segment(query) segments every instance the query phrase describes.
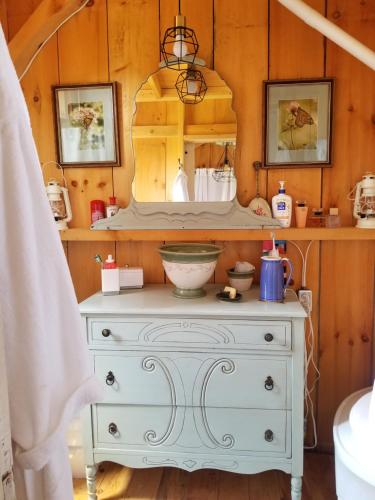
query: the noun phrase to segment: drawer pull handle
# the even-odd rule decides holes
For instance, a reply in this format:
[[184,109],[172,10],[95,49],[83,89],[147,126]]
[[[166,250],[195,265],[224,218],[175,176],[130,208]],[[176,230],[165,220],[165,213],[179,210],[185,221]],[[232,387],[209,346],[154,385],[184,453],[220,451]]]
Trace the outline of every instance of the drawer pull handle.
[[274,384],[273,380],[271,376],[268,376],[265,382],[264,386],[267,391],[269,391],[273,390],[274,386]]
[[272,342],[274,338],[273,334],[269,333],[266,333],[264,336],[265,341],[268,342]]
[[108,432],[112,435],[114,436],[115,435],[118,433],[118,429],[116,424],[112,422],[112,423],[109,424],[108,428]]
[[102,336],[107,338],[108,337],[111,335],[111,331],[108,329],[103,329],[102,332]]
[[115,381],[115,377],[112,371],[109,371],[106,378],[106,384],[110,386],[112,386],[113,385]]
[[268,442],[272,442],[274,437],[273,431],[268,429],[267,431],[266,429],[264,436],[266,441]]

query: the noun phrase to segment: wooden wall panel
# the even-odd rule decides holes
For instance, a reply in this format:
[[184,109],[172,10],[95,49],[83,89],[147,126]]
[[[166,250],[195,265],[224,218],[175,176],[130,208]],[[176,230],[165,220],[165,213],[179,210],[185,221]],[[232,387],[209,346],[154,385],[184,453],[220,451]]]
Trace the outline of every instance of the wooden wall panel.
[[[187,17],[187,23],[195,29],[200,43],[199,55],[215,68],[233,90],[238,123],[238,142],[236,162],[239,201],[246,206],[255,193],[255,179],[252,162],[262,157],[262,81],[268,78],[297,78],[331,76],[336,78],[334,145],[334,164],[332,169],[278,169],[261,172],[261,195],[270,198],[277,192],[277,181],[282,178],[287,181],[287,191],[294,199],[305,198],[311,206],[339,206],[344,225],[352,225],[352,205],[346,198],[348,191],[366,170],[373,170],[375,140],[375,80],[372,72],[296,18],[274,0],[246,2],[239,0],[182,0],[182,11]],[[158,68],[160,35],[173,23],[177,8],[177,0],[95,0],[93,5],[85,9],[60,30],[38,57],[23,83],[41,162],[55,158],[51,93],[50,86],[57,83],[86,83],[109,80],[119,82],[119,105],[122,166],[114,168],[65,169],[74,209],[73,227],[87,227],[89,223],[89,201],[94,198],[105,199],[114,192],[123,206],[129,202],[134,171],[130,131],[133,115],[135,93],[149,74]],[[332,418],[339,402],[350,392],[369,383],[371,375],[371,353],[374,349],[373,332],[375,243],[326,243],[313,243],[310,252],[307,282],[313,293],[313,321],[321,354],[321,377],[318,402],[319,445],[327,450],[331,445]],[[85,243],[69,242],[65,247],[79,301],[100,287],[100,268],[94,261],[95,254],[115,254],[120,264],[144,266],[146,283],[166,281],[157,252],[158,242]],[[373,3],[345,0],[305,0],[324,14],[326,7],[328,17],[375,50],[375,15]],[[259,270],[261,242],[218,242],[226,247],[215,272],[215,282],[226,281],[226,270],[237,260],[250,260]],[[41,0],[10,1],[6,0],[9,34],[10,38]],[[290,242],[287,250],[296,267],[295,288],[300,285],[301,258]],[[54,166],[45,167],[45,178],[58,174]],[[305,252],[308,242],[297,242]]]
[[[215,0],[215,53],[215,68],[233,91],[234,95],[233,106],[236,113],[238,126],[236,158],[236,173],[238,180],[238,199],[242,205],[248,205],[251,199],[255,194],[255,175],[252,164],[255,160],[260,160],[262,156],[262,81],[268,78],[268,6],[266,1],[247,2],[246,9],[242,0]],[[265,178],[264,173],[261,178],[261,195],[265,196]]]
[[122,146],[122,166],[114,169],[114,192],[121,204],[125,205],[129,202],[131,194],[131,187],[134,171],[132,148],[130,131],[133,117],[135,95],[140,86],[152,72],[156,71],[159,61],[159,4],[157,0],[134,0],[128,3],[121,0],[108,0],[108,47],[110,55],[109,65],[110,71],[110,79],[120,83],[121,95],[119,106],[121,108],[123,145]]
[[[84,9],[75,16],[58,31],[58,52],[60,84],[107,82],[109,70],[108,62],[106,0],[96,0],[91,6]],[[73,168],[65,169],[65,175],[68,182],[69,192],[74,218],[70,227],[89,227],[91,222],[90,217],[90,201],[94,199],[100,199],[106,202],[113,193],[112,176],[112,167],[100,168]]]
[[[329,448],[331,444],[331,426],[334,413],[340,402],[350,393],[372,383],[374,375],[371,368],[371,359],[373,350],[374,290],[374,272],[375,246],[373,242],[353,242],[349,244],[324,242],[322,246],[321,293],[321,327],[320,344],[322,373],[319,388],[319,400],[318,429],[321,448]],[[343,225],[352,225],[352,202],[347,201],[347,194],[366,171],[374,171],[375,141],[375,73],[331,42],[327,42],[327,74],[336,77],[335,102],[335,120],[333,150],[334,168],[324,170],[322,188],[323,206],[338,206]],[[354,2],[347,0],[327,0],[327,17],[375,51],[375,13],[374,4],[370,2]],[[352,269],[348,280],[345,269]]]
[[[339,206],[343,225],[351,225],[353,221],[352,214],[353,204],[347,200],[347,195],[361,177],[366,171],[374,171],[375,135],[375,83],[374,72],[331,42],[327,42],[327,74],[335,77],[336,81],[334,115],[335,113],[333,152],[334,168],[324,170],[323,177],[323,205]],[[347,0],[328,0],[328,18],[357,38],[375,51],[375,7],[373,2],[354,2]]]
[[56,34],[47,44],[42,52],[39,54],[34,63],[22,81],[22,86],[28,107],[33,133],[37,148],[45,182],[52,178],[62,182],[62,173],[54,163],[43,164],[56,161],[56,152],[54,130],[54,117],[53,106],[51,96],[51,86],[56,85],[58,81],[57,39]]
[[143,267],[144,271],[144,279],[145,283],[164,283],[164,272],[159,254],[157,250],[159,243],[151,242],[122,242],[116,244],[116,257],[118,264],[122,266],[129,265],[127,266]]
[[[324,76],[324,37],[304,23],[281,5],[275,0],[270,1],[270,35],[269,58],[269,79],[294,79]],[[321,207],[321,168],[293,168],[291,169],[273,169],[268,171],[268,198],[270,202],[273,195],[278,192],[278,180],[286,180],[286,192],[292,196],[294,206],[296,199],[306,200],[310,208]],[[313,292],[313,323],[316,334],[314,348],[316,353],[318,346],[319,304],[319,273],[310,273],[307,285]],[[301,282],[300,278],[302,266],[301,257],[296,249],[289,243],[288,248],[288,255],[295,265],[296,287],[300,286]],[[309,256],[308,263],[309,269],[318,269],[320,255],[318,242]],[[320,12],[324,14],[325,8],[325,0],[309,0],[307,3]],[[301,242],[296,243],[305,250],[307,246]],[[311,426],[310,424],[308,436],[311,442]],[[294,212],[291,219],[294,226]],[[313,397],[315,403],[316,392]],[[311,383],[311,374],[308,382]]]
[[9,40],[11,39],[31,13],[32,13],[42,0],[28,0],[16,1],[6,0],[6,4],[7,8],[8,18]]
[[363,244],[359,242],[325,242],[322,246],[322,265],[321,269],[322,283],[321,289],[320,362],[321,377],[319,382],[318,427],[319,443],[321,448],[330,449],[332,437],[332,423],[335,411],[342,400],[352,392],[369,385],[373,382],[372,361],[373,325],[374,315],[373,307],[374,289],[375,242]]
[[94,259],[96,254],[100,254],[104,261],[108,254],[115,256],[115,243],[111,242],[69,242],[68,249],[68,258],[70,270],[75,288],[77,299],[80,302],[97,291],[101,289],[101,267]]

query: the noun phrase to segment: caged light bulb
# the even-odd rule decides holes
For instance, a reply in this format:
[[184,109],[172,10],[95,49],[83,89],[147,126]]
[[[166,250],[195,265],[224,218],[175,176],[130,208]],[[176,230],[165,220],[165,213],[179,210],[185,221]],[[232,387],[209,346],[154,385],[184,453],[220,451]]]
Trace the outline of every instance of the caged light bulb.
[[188,52],[188,48],[186,43],[184,41],[184,37],[182,33],[176,35],[176,40],[173,45],[173,52],[176,57],[180,59],[184,57],[185,57]]
[[196,79],[192,78],[188,78],[187,81],[187,93],[190,95],[195,95],[199,94],[198,82]]

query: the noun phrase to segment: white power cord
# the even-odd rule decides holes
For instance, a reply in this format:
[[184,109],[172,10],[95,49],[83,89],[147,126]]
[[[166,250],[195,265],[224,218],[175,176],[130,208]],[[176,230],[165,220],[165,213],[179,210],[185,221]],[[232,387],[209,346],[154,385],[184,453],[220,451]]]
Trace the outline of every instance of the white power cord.
[[[312,398],[312,394],[320,377],[320,373],[316,363],[314,355],[315,337],[311,314],[311,307],[307,310],[308,318],[308,325],[309,329],[306,337],[304,359],[305,360],[304,367],[304,390],[306,411],[305,416],[305,421],[307,421],[310,413],[313,427],[313,432],[314,440],[312,446],[305,446],[305,449],[314,449],[317,445],[317,429],[314,411],[314,407]],[[304,255],[298,244],[293,241],[289,241],[300,253],[302,260],[302,277],[301,281],[302,289],[306,289],[306,280],[308,257],[311,246],[314,241],[310,241]],[[308,385],[308,376],[310,365],[313,369],[314,377],[310,388]]]
[[59,24],[54,30],[41,44],[31,58],[22,74],[20,75],[19,80],[20,81],[21,81],[28,71],[36,58],[41,51],[48,42],[63,25],[67,22],[85,7],[92,0],[83,0],[83,2],[81,6],[72,13]]

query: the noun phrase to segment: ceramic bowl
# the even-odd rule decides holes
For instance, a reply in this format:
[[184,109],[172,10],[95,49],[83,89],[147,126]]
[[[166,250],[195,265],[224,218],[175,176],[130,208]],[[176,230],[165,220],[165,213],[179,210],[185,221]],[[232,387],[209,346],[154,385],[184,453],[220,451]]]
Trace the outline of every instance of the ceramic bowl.
[[246,291],[250,289],[253,281],[255,270],[248,271],[244,272],[236,272],[234,268],[227,270],[227,274],[229,279],[230,286],[231,286],[240,292]]
[[168,244],[161,246],[158,250],[162,258],[163,266],[168,277],[175,286],[173,293],[176,297],[183,298],[195,298],[204,296],[205,292],[202,287],[210,279],[214,272],[219,254],[224,250],[214,244],[186,243],[179,244]]

